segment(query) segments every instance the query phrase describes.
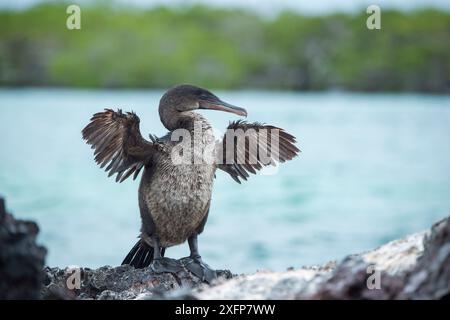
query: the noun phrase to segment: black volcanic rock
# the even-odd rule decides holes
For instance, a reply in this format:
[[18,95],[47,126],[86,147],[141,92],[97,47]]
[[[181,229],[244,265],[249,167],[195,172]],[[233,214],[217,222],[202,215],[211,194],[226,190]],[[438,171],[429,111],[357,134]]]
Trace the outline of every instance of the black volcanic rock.
[[406,277],[406,284],[399,298],[414,299],[443,299],[450,300],[450,217],[434,224],[431,229],[431,232],[425,236],[424,243],[424,253],[419,259],[416,266]]
[[42,284],[43,274],[42,270],[44,266],[46,252],[45,248],[36,244],[36,237],[39,231],[37,224],[33,222],[20,220],[16,220],[13,216],[6,212],[5,203],[4,199],[0,197],[0,295],[0,299],[36,299],[40,298],[40,292]]
[[349,255],[340,262],[330,262],[323,266],[291,268],[283,272],[262,271],[247,275],[234,276],[228,271],[218,271],[219,279],[211,285],[204,284],[201,280],[185,269],[175,273],[156,274],[150,268],[136,269],[130,266],[122,266],[114,267],[106,266],[96,269],[71,267],[61,269],[47,267],[43,269],[46,250],[35,242],[38,226],[32,222],[16,220],[5,211],[4,201],[0,198],[0,299],[97,299],[101,300],[130,299],[450,299],[450,216],[433,225],[431,229],[392,241],[376,249],[360,254]]
[[[95,299],[104,300],[127,299],[137,299],[141,298],[150,299],[159,299],[164,298],[167,293],[179,290],[188,290],[198,287],[202,284],[201,280],[186,270],[175,273],[154,273],[150,268],[138,269],[127,265],[115,267],[105,266],[94,270],[87,268],[81,268],[77,270],[72,267],[63,269],[57,268],[45,268],[47,282],[42,294],[44,299]],[[67,285],[67,279],[76,272],[79,274],[80,284],[79,288]],[[225,278],[230,278],[232,274],[228,271],[218,271],[219,276]]]
[[[135,269],[129,266],[105,267],[94,270],[84,268],[80,269],[80,289],[67,290],[67,280],[72,272],[56,268],[46,268],[47,282],[43,294],[43,298],[86,299],[445,299],[449,297],[450,287],[450,217],[437,223],[428,231],[415,234],[388,243],[376,249],[360,254],[351,255],[343,259],[340,263],[330,262],[324,266],[304,267],[283,272],[258,272],[250,275],[232,276],[230,272],[220,271],[221,278],[211,285],[204,284],[197,278],[186,270],[173,274],[155,274],[149,269]],[[379,272],[379,288],[370,287],[368,283],[374,270]]]

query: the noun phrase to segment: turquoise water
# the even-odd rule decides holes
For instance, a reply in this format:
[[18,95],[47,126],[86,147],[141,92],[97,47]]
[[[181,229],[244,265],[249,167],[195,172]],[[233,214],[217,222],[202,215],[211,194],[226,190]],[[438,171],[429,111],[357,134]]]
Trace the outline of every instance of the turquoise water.
[[[288,267],[315,264],[372,248],[392,239],[427,228],[433,222],[450,214],[450,96],[323,93],[306,94],[243,91],[239,92],[218,92],[223,99],[248,109],[250,121],[261,121],[280,126],[297,136],[303,153],[293,161],[282,165],[276,174],[255,176],[240,186],[222,172],[217,173],[209,221],[200,239],[200,250],[206,261],[215,268],[229,268],[236,272],[250,272],[260,269],[282,270]],[[118,185],[95,165],[90,148],[82,141],[80,132],[93,113],[105,107],[120,107],[134,110],[141,117],[141,132],[161,135],[166,132],[158,120],[157,107],[161,91],[89,91],[34,89],[30,90],[0,90],[0,194],[6,196],[8,208],[18,217],[35,219],[41,227],[40,241],[49,249],[47,263],[52,266],[80,265],[94,267],[107,264],[117,265],[135,242],[140,223],[137,202],[138,182],[128,181]],[[215,126],[222,129],[236,117],[225,113],[205,111]],[[180,257],[188,254],[187,244],[167,250],[170,257]]]

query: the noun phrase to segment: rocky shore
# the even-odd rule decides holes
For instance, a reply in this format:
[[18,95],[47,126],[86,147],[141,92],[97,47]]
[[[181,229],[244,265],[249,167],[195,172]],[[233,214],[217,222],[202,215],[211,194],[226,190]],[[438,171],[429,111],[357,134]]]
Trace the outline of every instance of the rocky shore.
[[450,299],[450,217],[437,222],[428,230],[390,242],[374,250],[363,253],[350,255],[338,262],[330,262],[322,266],[305,267],[278,272],[263,271],[248,275],[234,275],[228,270],[218,271],[219,279],[211,285],[206,284],[185,269],[177,273],[157,274],[148,269],[135,269],[129,266],[110,267],[106,266],[96,269],[56,268],[44,267],[46,249],[36,244],[37,226],[34,222],[16,220],[5,211],[4,201],[0,198],[0,280],[0,299],[212,299]]

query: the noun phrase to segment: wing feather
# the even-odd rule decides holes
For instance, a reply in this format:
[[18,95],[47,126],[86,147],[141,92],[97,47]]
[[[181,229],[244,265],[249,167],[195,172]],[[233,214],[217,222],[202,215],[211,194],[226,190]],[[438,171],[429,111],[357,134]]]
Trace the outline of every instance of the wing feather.
[[[273,165],[277,162],[283,163],[296,157],[300,151],[295,145],[296,141],[295,137],[279,127],[257,123],[250,123],[240,120],[231,123],[228,127],[227,131],[222,140],[216,146],[217,158],[216,156],[217,167],[226,172],[237,182],[241,183],[240,179],[246,180],[250,177],[250,173],[255,174],[265,166],[269,165]],[[239,144],[238,139],[244,139]],[[243,136],[239,137],[239,133],[243,133]],[[230,139],[234,142],[230,144]],[[271,138],[279,138],[274,140]],[[266,156],[264,159],[262,155]]]
[[114,111],[111,109],[106,109],[102,112],[95,113],[92,117],[89,124],[82,130],[83,139],[94,149],[94,158],[96,162],[102,168],[106,167],[105,171],[108,172],[108,177],[117,174],[116,179],[117,182],[122,182],[134,173],[133,180],[136,179],[143,166],[149,163],[154,153],[159,150],[155,144],[144,139],[140,133],[139,127],[140,119],[135,113],[131,112],[122,113],[122,110]]

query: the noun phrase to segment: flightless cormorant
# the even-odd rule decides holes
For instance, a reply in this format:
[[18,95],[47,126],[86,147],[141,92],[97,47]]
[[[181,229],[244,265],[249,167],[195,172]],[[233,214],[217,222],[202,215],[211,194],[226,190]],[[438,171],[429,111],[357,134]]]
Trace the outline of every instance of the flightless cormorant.
[[208,216],[213,183],[217,169],[227,172],[233,179],[240,183],[240,179],[247,180],[249,173],[254,174],[264,166],[293,159],[300,150],[295,146],[295,137],[280,128],[269,125],[239,121],[231,122],[223,138],[216,141],[210,124],[202,115],[194,111],[198,109],[209,109],[229,112],[246,117],[247,113],[245,109],[228,104],[209,91],[192,85],[178,85],[168,90],[160,100],[159,113],[161,121],[170,132],[161,138],[150,135],[150,140],[144,139],[139,131],[139,117],[133,112],[114,111],[110,109],[94,114],[90,122],[82,131],[83,137],[94,150],[95,161],[111,175],[117,174],[116,181],[121,182],[133,174],[134,180],[143,168],[143,173],[139,188],[139,204],[142,223],[139,240],[122,262],[138,268],[150,266],[156,272],[176,272],[182,267],[179,261],[164,257],[165,249],[189,240],[190,256],[184,259],[184,267],[208,282],[216,277],[216,272],[203,262],[198,250],[197,237],[203,230]]

